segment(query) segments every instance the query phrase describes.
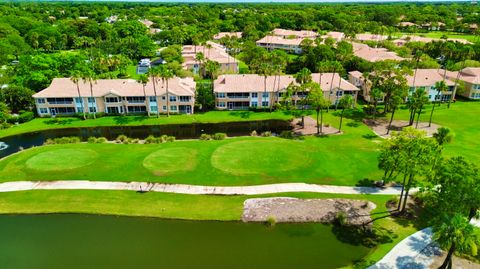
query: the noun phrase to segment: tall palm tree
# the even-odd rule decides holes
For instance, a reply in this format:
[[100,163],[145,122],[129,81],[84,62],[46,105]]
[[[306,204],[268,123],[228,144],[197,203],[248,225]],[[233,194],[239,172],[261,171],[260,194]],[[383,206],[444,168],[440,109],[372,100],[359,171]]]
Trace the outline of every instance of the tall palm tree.
[[344,114],[345,109],[347,108],[351,108],[351,107],[353,104],[353,99],[351,95],[344,95],[338,102],[340,106],[342,108],[339,127],[339,132],[341,132],[342,125]]
[[161,65],[159,69],[159,76],[162,80],[163,84],[167,85],[166,86],[166,95],[167,113],[167,117],[171,116],[170,115],[170,103],[169,97],[170,99],[169,92],[169,80],[174,77],[174,74],[170,66],[166,65]]
[[[93,116],[95,120],[96,118],[96,109],[93,92],[93,84],[96,83],[97,77],[93,70],[89,69],[86,69],[82,74],[82,79],[84,82],[85,83],[89,83],[90,89],[90,93],[89,108],[88,108],[90,113],[90,107],[94,108],[93,109]],[[91,107],[90,105],[91,103]]]
[[82,78],[82,74],[80,71],[76,70],[75,70],[71,72],[70,80],[74,83],[76,84],[77,91],[79,99],[81,104],[83,114],[83,118],[85,121],[86,117],[86,113],[84,103],[84,101],[81,95],[79,84],[79,82]]
[[[296,81],[300,86],[300,90],[303,91],[303,100],[301,100],[302,105],[302,113],[305,108],[305,99],[306,95],[305,92],[307,91],[306,86],[306,84],[312,81],[311,71],[307,68],[303,68],[298,72],[294,75],[294,77]],[[303,113],[302,114],[302,128],[304,128],[304,117]]]
[[[153,68],[150,68],[148,72],[148,74],[150,77],[151,82],[153,86],[154,93],[157,106],[157,118],[159,117],[160,109],[160,105],[158,101],[158,97],[156,89],[156,80],[159,74],[159,68],[157,67]],[[162,64],[161,66],[163,66]]]
[[[323,94],[323,91],[317,83],[313,82],[310,82],[305,85],[309,90],[308,93],[308,98],[307,98],[310,105],[314,108],[316,112],[317,134],[318,135],[323,133],[323,109],[327,106],[329,105],[328,100],[326,100]],[[320,116],[320,120],[319,122],[319,118]]]
[[[137,80],[138,83],[142,84],[143,87],[143,91],[146,105],[148,104],[147,111],[149,117],[150,115],[150,108],[149,101],[147,101],[147,97],[145,88],[149,80],[148,75],[144,74],[140,74]],[[158,109],[158,103],[157,105],[157,111]]]
[[[437,96],[442,96],[440,95],[448,90],[447,84],[446,86],[445,80],[440,81],[436,82],[435,87],[437,91]],[[433,119],[433,115],[436,104],[436,100],[433,100],[432,103],[433,103],[428,126],[431,127],[432,119]]]
[[203,76],[204,74],[204,65],[205,57],[204,53],[200,52],[195,54],[195,59],[198,63],[199,67],[198,72],[199,75]]
[[452,95],[450,99],[448,101],[448,106],[446,107],[450,108],[450,105],[452,100],[456,95],[458,83],[459,80],[461,75],[461,70],[465,69],[466,61],[469,59],[474,55],[475,55],[475,52],[472,47],[468,46],[465,46],[460,52],[461,58],[463,58],[463,63],[461,68],[457,74],[457,76],[455,80],[455,83]]

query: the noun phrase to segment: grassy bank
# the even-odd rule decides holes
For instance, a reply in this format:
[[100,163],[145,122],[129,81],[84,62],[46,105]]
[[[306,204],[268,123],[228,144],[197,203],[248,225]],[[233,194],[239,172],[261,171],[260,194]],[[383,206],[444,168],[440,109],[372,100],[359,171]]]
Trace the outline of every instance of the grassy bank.
[[423,36],[423,37],[439,39],[444,35],[448,37],[449,38],[460,39],[464,39],[473,43],[479,41],[478,37],[472,34],[465,33],[465,34],[455,32],[441,31],[430,31],[432,32],[422,33],[402,33],[399,35],[410,35]]
[[207,123],[235,122],[242,121],[271,120],[269,119],[288,120],[294,118],[290,115],[283,112],[272,112],[232,111],[212,111],[204,113],[200,113],[192,115],[172,115],[169,117],[162,115],[158,118],[154,116],[149,117],[145,116],[106,116],[101,118],[84,120],[75,117],[55,118],[57,119],[47,118],[37,118],[29,122],[8,128],[0,131],[0,138],[23,133],[52,129],[83,127],[112,126],[132,126],[151,125],[174,124]]
[[53,145],[33,148],[0,160],[0,181],[37,180],[81,180],[114,181],[143,181],[169,183],[179,183],[199,185],[250,185],[289,182],[300,182],[337,185],[356,185],[365,178],[376,179],[381,176],[376,167],[377,145],[368,139],[361,138],[357,141],[346,136],[333,136],[327,138],[309,137],[302,141],[270,137],[249,137],[235,138],[218,141],[179,141],[161,144],[79,144]]
[[[168,218],[198,220],[212,220],[231,221],[240,220],[245,199],[257,197],[285,196],[303,198],[342,198],[368,200],[374,202],[377,206],[373,213],[374,217],[385,216],[386,209],[385,204],[391,196],[359,195],[343,195],[300,193],[287,193],[279,195],[243,196],[203,196],[160,193],[147,193],[141,194],[130,191],[104,191],[64,190],[42,191],[30,191],[5,193],[0,196],[0,213],[6,214],[11,213],[31,214],[36,213],[83,213],[157,217]],[[391,235],[392,240],[384,243],[375,248],[365,259],[368,263],[379,260],[395,245],[404,238],[417,230],[412,223],[400,221],[389,217],[376,220],[374,225],[382,229],[384,233]]]

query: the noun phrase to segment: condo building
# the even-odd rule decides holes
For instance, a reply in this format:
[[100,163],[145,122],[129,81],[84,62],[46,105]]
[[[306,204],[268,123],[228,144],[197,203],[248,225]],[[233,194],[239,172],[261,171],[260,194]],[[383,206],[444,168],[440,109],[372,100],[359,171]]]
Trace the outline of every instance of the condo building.
[[144,114],[149,113],[153,114],[160,113],[169,113],[192,114],[194,107],[195,88],[196,84],[192,78],[181,78],[175,77],[168,80],[168,94],[167,91],[167,83],[162,83],[160,80],[156,82],[155,89],[150,80],[145,86],[136,81],[129,79],[104,79],[98,80],[92,83],[92,89],[90,89],[90,84],[79,80],[78,86],[68,78],[55,78],[49,87],[33,95],[37,110],[38,115],[43,116],[69,115],[86,112],[92,113],[102,112],[108,114]]

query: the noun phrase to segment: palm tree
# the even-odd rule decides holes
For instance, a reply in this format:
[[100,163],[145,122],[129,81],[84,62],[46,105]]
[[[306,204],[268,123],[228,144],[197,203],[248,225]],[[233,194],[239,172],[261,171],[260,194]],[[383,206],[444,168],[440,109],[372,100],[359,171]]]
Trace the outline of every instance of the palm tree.
[[[314,108],[316,112],[317,134],[318,135],[323,133],[323,109],[327,107],[329,105],[329,101],[325,99],[324,94],[323,96],[323,91],[320,87],[320,85],[314,82],[310,82],[305,85],[309,90],[308,97],[308,101],[310,105]],[[320,117],[320,122],[319,119],[319,115]]]
[[85,121],[86,117],[86,113],[82,96],[81,95],[79,84],[80,79],[81,81],[82,76],[81,72],[77,70],[75,70],[71,72],[71,75],[70,80],[74,83],[76,84],[78,96],[81,104],[83,114],[83,118]]
[[450,105],[452,100],[455,96],[457,91],[458,82],[460,78],[461,74],[461,70],[465,67],[467,59],[470,59],[474,54],[475,56],[475,52],[472,47],[468,46],[465,46],[460,52],[460,54],[463,59],[463,63],[461,68],[457,74],[454,87],[453,92],[450,99],[448,101],[448,106],[446,107],[450,108]]
[[476,255],[478,237],[474,227],[470,223],[467,218],[459,214],[456,214],[452,216],[444,216],[442,220],[439,224],[433,226],[434,239],[442,248],[448,248],[448,252],[446,257],[439,269],[452,268],[452,257],[455,251],[469,252],[473,255]]
[[215,61],[207,60],[206,64],[205,65],[205,69],[211,80],[212,94],[213,96],[214,92],[214,82],[217,77],[218,73],[220,69],[220,65],[219,63]]
[[[95,73],[90,69],[86,69],[82,74],[82,79],[84,82],[85,83],[89,82],[90,90],[89,111],[90,113],[90,108],[93,108],[93,116],[95,120],[96,118],[96,109],[93,92],[93,84],[96,83],[97,77]],[[91,102],[91,107],[90,105]]]
[[150,77],[153,87],[155,98],[155,99],[157,106],[157,118],[159,117],[160,109],[160,105],[158,101],[158,97],[156,89],[156,78],[158,77],[159,73],[159,68],[157,67],[155,68],[150,68],[148,72],[148,74]]
[[419,121],[422,110],[425,104],[429,101],[427,95],[426,97],[426,93],[425,89],[421,88],[418,88],[415,94],[415,102],[416,106],[418,109],[418,113],[417,117],[416,126],[415,128],[418,128]]
[[[448,88],[445,82],[445,80],[440,81],[436,82],[435,87],[437,91],[437,95],[435,96],[440,96],[441,98],[441,94],[446,91],[447,91]],[[433,103],[428,126],[431,127],[432,119],[433,119],[433,115],[436,104],[436,100],[433,100],[432,103]]]
[[441,127],[439,128],[438,128],[436,133],[433,134],[433,136],[439,145],[441,146],[447,143],[450,143],[453,139],[453,134],[449,128],[447,127]]
[[198,75],[199,73],[202,77],[203,75],[203,73],[204,67],[203,67],[205,59],[204,53],[200,52],[195,54],[195,59],[198,63],[199,64]]
[[339,132],[341,132],[342,125],[344,114],[345,109],[347,108],[351,108],[351,107],[353,103],[353,99],[351,95],[344,95],[339,101],[338,103],[342,108],[339,127]]
[[169,97],[170,99],[169,92],[169,79],[173,78],[174,76],[174,74],[170,67],[167,65],[161,65],[159,68],[159,75],[162,80],[163,84],[167,85],[166,86],[166,94],[167,112],[167,116],[168,118],[170,114]]
[[[311,82],[312,80],[311,73],[309,69],[308,68],[304,68],[302,69],[294,75],[295,79],[298,84],[300,84],[300,90],[304,91],[303,92],[303,95],[306,96],[305,94],[306,90],[306,84]],[[302,112],[305,108],[305,100],[302,100]],[[303,112],[302,115],[302,129],[304,126],[304,117]]]
[[[143,88],[143,91],[146,104],[149,104],[149,102],[147,102],[147,97],[145,88],[149,80],[148,75],[144,74],[140,74],[137,80],[138,83],[142,84]],[[147,106],[147,111],[149,117],[150,115],[150,104],[148,108]],[[158,104],[157,106],[157,111],[158,109]]]

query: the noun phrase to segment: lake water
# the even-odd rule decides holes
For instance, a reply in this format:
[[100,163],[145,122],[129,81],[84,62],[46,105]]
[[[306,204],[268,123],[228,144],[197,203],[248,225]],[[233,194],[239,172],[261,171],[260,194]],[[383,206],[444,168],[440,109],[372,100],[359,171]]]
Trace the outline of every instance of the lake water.
[[2,146],[3,150],[0,150],[0,159],[18,151],[22,148],[25,149],[30,147],[43,145],[46,140],[50,138],[69,136],[75,136],[80,137],[84,140],[91,136],[101,137],[105,137],[110,140],[114,140],[119,135],[123,134],[133,138],[138,138],[143,139],[150,135],[160,136],[165,134],[174,136],[178,139],[186,139],[199,138],[202,133],[212,134],[219,132],[227,133],[228,136],[240,136],[249,135],[254,129],[258,132],[270,131],[278,133],[284,130],[289,130],[292,128],[289,122],[280,120],[266,120],[262,121],[252,121],[223,123],[201,124],[198,123],[188,124],[156,125],[142,126],[116,126],[76,128],[53,129],[42,131],[29,133],[0,138],[0,144],[8,146]]
[[136,268],[199,269],[203,268],[216,269],[262,269],[273,268],[277,269],[336,268],[348,265],[366,255],[371,250],[361,246],[355,246],[338,241],[331,231],[331,226],[320,224],[278,224],[272,228],[256,223],[168,220],[152,218],[106,216],[74,214],[51,214],[47,215],[0,215],[0,268],[31,269],[72,269],[81,268],[110,269]]

